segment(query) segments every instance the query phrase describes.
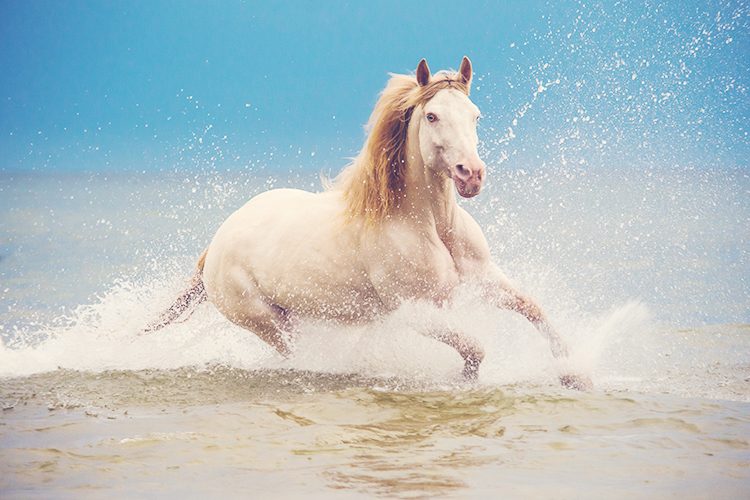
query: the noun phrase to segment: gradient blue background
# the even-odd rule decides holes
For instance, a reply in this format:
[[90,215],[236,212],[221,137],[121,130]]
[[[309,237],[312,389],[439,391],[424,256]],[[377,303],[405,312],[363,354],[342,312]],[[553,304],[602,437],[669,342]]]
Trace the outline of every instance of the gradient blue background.
[[[469,54],[477,71],[474,98],[486,115],[480,134],[490,166],[509,159],[513,168],[572,161],[576,164],[647,163],[748,166],[749,10],[744,2],[472,2],[318,2],[162,1],[156,2],[2,1],[0,17],[0,170],[13,171],[222,169],[264,167],[275,168],[338,169],[361,147],[364,123],[389,72],[410,72],[421,57],[427,57],[433,70],[457,66],[462,55]],[[534,99],[539,83],[552,85]],[[513,128],[512,140],[502,139]]]

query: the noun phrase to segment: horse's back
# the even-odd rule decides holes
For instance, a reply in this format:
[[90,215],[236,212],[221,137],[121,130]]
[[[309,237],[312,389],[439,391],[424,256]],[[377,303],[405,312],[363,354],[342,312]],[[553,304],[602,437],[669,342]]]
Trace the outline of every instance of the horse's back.
[[315,193],[294,189],[277,189],[264,192],[254,197],[225,220],[217,231],[209,247],[206,262],[206,274],[211,274],[215,267],[228,260],[232,263],[236,262],[256,267],[277,268],[283,265],[280,261],[287,253],[296,252],[308,246],[311,236],[314,240],[314,228],[324,229],[320,226],[328,226],[339,210],[339,201],[329,193]]

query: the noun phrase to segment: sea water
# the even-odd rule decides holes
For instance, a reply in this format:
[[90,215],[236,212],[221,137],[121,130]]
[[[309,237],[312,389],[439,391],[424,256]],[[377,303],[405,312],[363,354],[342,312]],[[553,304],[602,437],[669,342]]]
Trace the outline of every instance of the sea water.
[[[51,491],[72,496],[112,493],[129,496],[194,494],[422,497],[516,495],[561,496],[744,496],[750,488],[750,326],[748,322],[748,175],[741,170],[715,169],[571,171],[548,169],[525,173],[495,169],[482,196],[462,203],[486,231],[494,258],[517,285],[541,303],[572,349],[565,367],[555,363],[544,340],[519,316],[489,307],[469,289],[461,291],[448,312],[414,302],[371,325],[347,327],[318,323],[303,324],[294,356],[284,361],[252,334],[228,322],[209,304],[202,304],[189,320],[146,335],[140,330],[180,292],[198,256],[222,220],[249,197],[268,188],[268,179],[241,172],[217,173],[4,175],[2,185],[3,232],[0,370],[0,464],[4,496],[28,497]],[[463,382],[459,355],[419,332],[440,315],[483,342],[488,354],[475,384]],[[591,375],[595,388],[588,394],[559,388],[557,373],[570,369]],[[315,176],[289,174],[271,185],[318,189]]]

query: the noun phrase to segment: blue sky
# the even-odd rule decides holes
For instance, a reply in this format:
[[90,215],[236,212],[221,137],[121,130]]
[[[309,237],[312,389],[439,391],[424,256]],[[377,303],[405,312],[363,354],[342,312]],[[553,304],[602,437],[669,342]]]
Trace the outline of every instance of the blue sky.
[[618,160],[631,156],[643,161],[716,162],[746,166],[748,156],[749,16],[745,2],[694,2],[608,3],[523,1],[488,2],[372,2],[2,1],[0,15],[0,169],[35,171],[200,168],[243,168],[254,165],[336,169],[358,150],[363,138],[362,126],[389,72],[411,72],[421,57],[427,57],[433,70],[457,66],[464,53],[472,57],[477,74],[474,97],[486,116],[480,132],[490,162],[510,161],[512,165]]

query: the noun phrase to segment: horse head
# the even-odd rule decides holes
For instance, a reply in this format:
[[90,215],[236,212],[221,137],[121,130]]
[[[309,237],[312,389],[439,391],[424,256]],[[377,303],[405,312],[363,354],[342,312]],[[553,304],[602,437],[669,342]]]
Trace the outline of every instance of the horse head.
[[452,179],[459,194],[467,199],[480,193],[486,170],[485,163],[480,159],[477,149],[478,142],[477,125],[480,115],[479,108],[468,98],[472,76],[472,66],[468,57],[463,57],[458,74],[440,72],[432,76],[425,59],[421,60],[416,71],[416,78],[420,92],[419,104],[413,110],[411,119],[414,124],[419,126],[419,149],[425,166],[437,175],[446,176]]

